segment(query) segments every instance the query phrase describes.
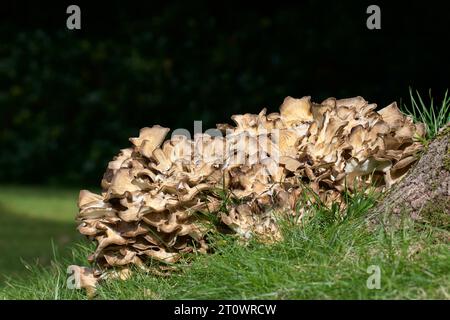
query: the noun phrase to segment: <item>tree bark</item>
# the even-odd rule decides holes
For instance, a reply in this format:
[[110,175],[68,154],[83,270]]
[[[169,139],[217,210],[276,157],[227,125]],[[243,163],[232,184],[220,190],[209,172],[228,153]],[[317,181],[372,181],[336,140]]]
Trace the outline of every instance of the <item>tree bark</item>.
[[442,129],[438,135],[427,147],[419,160],[402,181],[393,186],[369,214],[369,220],[371,224],[377,224],[386,219],[390,225],[400,221],[400,217],[409,217],[415,220],[439,220],[438,225],[445,225],[447,229],[450,216],[450,124]]

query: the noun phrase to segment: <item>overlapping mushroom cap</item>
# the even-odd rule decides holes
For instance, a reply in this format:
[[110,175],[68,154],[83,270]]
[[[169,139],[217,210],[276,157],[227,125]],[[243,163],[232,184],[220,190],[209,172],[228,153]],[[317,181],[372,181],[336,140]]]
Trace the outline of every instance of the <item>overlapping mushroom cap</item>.
[[278,113],[266,114],[266,109],[257,114],[233,115],[235,126],[220,124],[218,128],[224,136],[196,135],[192,140],[179,135],[166,140],[169,129],[158,126],[141,129],[139,137],[130,139],[132,147],[122,150],[109,164],[101,184],[104,191],[99,195],[84,190],[80,192],[78,221],[81,233],[96,241],[97,247],[89,259],[103,267],[133,264],[142,265],[149,259],[173,263],[185,252],[208,252],[207,231],[216,227],[208,217],[215,216],[226,226],[244,238],[257,234],[269,241],[279,239],[280,235],[274,215],[278,211],[301,215],[303,210],[296,205],[305,185],[317,193],[323,203],[341,202],[341,194],[347,186],[350,190],[371,184],[381,188],[389,187],[401,178],[416,160],[416,154],[423,146],[415,139],[426,134],[423,124],[414,124],[410,118],[402,114],[394,103],[376,112],[376,104],[369,104],[361,97],[337,100],[331,97],[320,104],[312,103],[309,96],[298,99],[286,97]]

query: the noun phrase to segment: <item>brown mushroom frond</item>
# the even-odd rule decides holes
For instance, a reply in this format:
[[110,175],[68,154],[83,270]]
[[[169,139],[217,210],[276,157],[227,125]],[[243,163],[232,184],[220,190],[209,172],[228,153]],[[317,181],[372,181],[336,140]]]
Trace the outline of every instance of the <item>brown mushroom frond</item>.
[[[169,129],[158,126],[143,128],[138,137],[130,139],[132,146],[123,150],[109,163],[102,181],[103,193],[98,195],[82,189],[79,200],[78,231],[96,241],[97,247],[91,258],[102,268],[134,264],[142,266],[150,259],[166,264],[175,263],[183,253],[196,252],[204,253],[210,250],[207,238],[208,231],[216,226],[203,213],[215,216],[220,224],[245,239],[256,235],[267,241],[275,241],[281,238],[275,215],[280,212],[301,217],[310,202],[320,201],[327,205],[337,202],[343,204],[342,193],[348,185],[350,189],[373,185],[376,179],[376,188],[382,190],[399,181],[416,161],[422,146],[417,139],[425,134],[424,124],[414,124],[411,118],[402,114],[395,103],[376,111],[376,106],[359,97],[344,99],[329,98],[319,104],[312,102],[310,96],[297,99],[287,96],[280,108],[280,112],[267,114],[265,108],[258,114],[232,115],[235,125],[217,125],[218,129],[227,135],[221,137],[198,133],[192,140],[178,134],[166,139]],[[298,203],[306,187],[318,194],[299,208]],[[95,282],[93,277],[83,269],[85,286],[92,286]],[[228,201],[223,201],[220,194],[227,194]]]

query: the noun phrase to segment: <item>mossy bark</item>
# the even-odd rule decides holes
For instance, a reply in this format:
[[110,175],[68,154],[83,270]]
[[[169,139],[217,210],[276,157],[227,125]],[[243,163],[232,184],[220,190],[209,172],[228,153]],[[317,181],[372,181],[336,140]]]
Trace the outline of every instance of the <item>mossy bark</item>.
[[409,217],[415,220],[436,220],[435,218],[440,217],[435,222],[440,225],[449,219],[450,215],[450,170],[449,166],[450,160],[450,125],[447,125],[434,140],[430,142],[420,159],[403,180],[394,186],[380,201],[370,213],[369,217],[370,223],[378,223],[387,218],[390,224],[400,221],[400,217]]

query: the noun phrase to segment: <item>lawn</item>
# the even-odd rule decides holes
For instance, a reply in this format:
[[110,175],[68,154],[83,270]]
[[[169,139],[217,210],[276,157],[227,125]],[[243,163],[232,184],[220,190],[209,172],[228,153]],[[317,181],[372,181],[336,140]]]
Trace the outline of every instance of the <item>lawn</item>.
[[74,217],[77,211],[76,203],[79,191],[52,188],[0,186],[0,285],[5,281],[5,277],[24,276],[27,272],[26,265],[35,265],[48,266],[54,257],[54,250],[63,256],[71,253],[67,246],[82,238],[77,234]]
[[[253,240],[244,247],[232,236],[215,236],[213,254],[188,257],[174,266],[174,270],[168,277],[137,271],[126,281],[117,280],[103,282],[98,291],[96,299],[373,299],[450,299],[450,236],[448,224],[412,224],[406,221],[398,231],[389,231],[382,227],[371,231],[366,226],[366,213],[374,202],[374,198],[358,195],[351,199],[346,213],[335,209],[316,208],[312,214],[309,222],[301,226],[288,220],[281,221],[284,237],[283,241],[269,245]],[[0,242],[2,255],[0,274],[14,278],[4,280],[0,287],[0,299],[87,299],[82,290],[70,290],[66,286],[68,264],[87,265],[86,256],[93,246],[77,236],[73,219],[76,212],[77,191],[40,188],[2,187],[0,191],[1,217]],[[367,281],[370,275],[370,265],[380,269],[380,289],[368,288]],[[32,264],[27,269],[21,260]]]

